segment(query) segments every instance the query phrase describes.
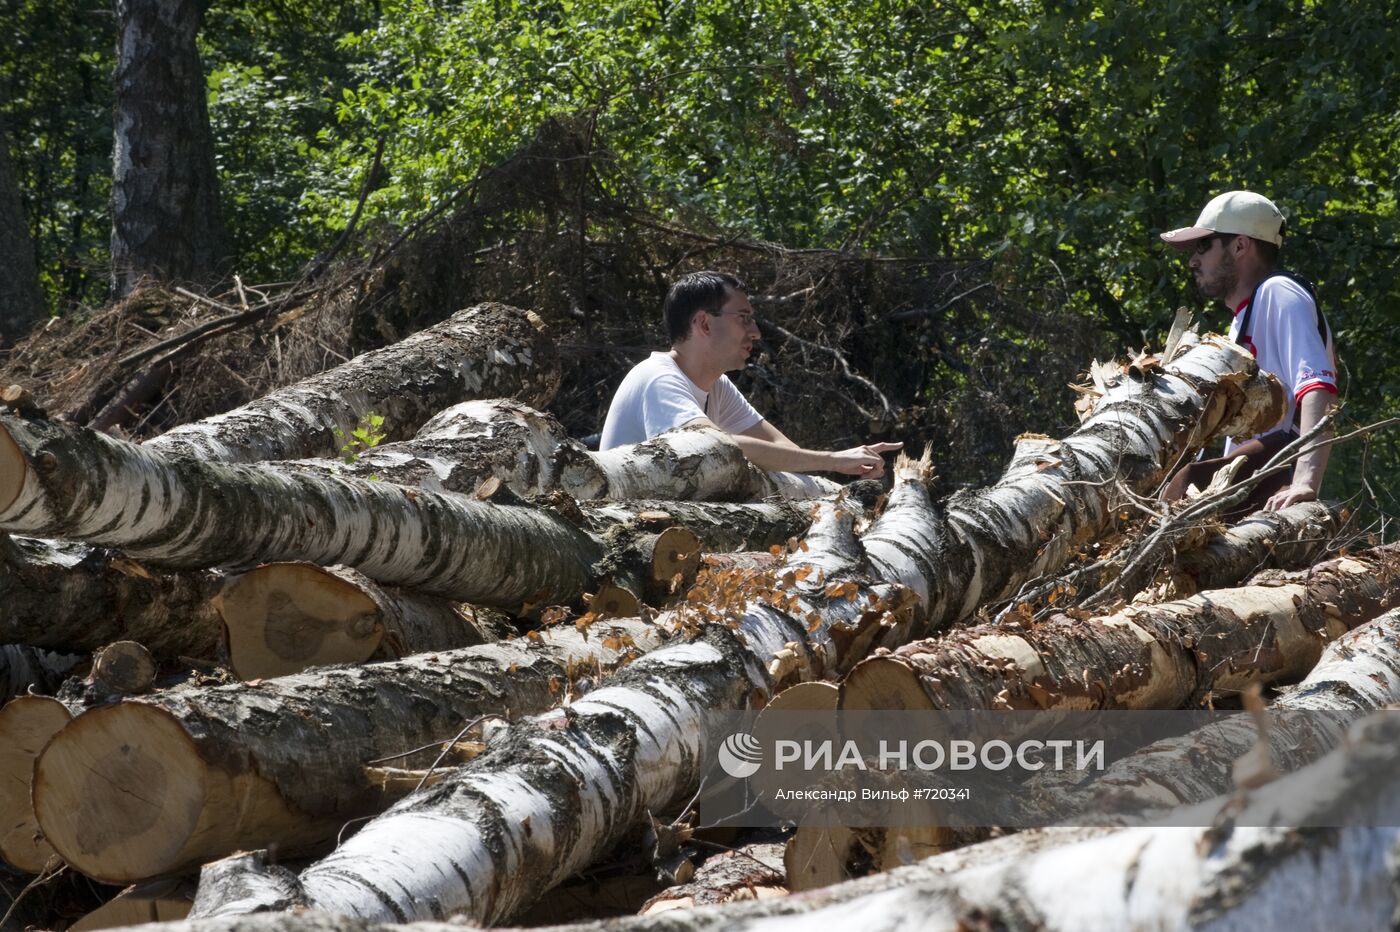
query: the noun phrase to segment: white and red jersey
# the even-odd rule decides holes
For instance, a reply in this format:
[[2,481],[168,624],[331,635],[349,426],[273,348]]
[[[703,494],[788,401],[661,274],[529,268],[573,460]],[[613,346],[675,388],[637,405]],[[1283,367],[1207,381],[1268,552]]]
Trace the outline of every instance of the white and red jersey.
[[[1266,279],[1256,290],[1247,332],[1241,336],[1240,329],[1248,301],[1242,302],[1236,310],[1229,334],[1231,339],[1247,347],[1255,357],[1261,369],[1276,376],[1284,386],[1288,401],[1283,418],[1265,434],[1293,427],[1298,402],[1311,391],[1337,392],[1337,366],[1330,328],[1319,326],[1320,316],[1313,298],[1301,284],[1282,274]],[[1227,441],[1225,451],[1228,456],[1235,444]]]

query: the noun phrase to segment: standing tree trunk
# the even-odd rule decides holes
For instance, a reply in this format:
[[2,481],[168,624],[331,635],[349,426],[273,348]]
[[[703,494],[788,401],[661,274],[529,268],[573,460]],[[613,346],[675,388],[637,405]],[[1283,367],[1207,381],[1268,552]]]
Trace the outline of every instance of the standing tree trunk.
[[33,243],[23,209],[17,181],[10,158],[8,129],[4,121],[0,119],[0,346],[14,342],[27,333],[33,323],[45,315],[46,303],[39,281]]
[[212,136],[207,109],[207,83],[195,41],[208,0],[114,0],[118,24],[117,63],[114,76],[114,133],[111,252],[113,292],[124,297],[144,275],[163,281],[211,283],[226,272],[225,264],[231,257],[221,212]]
[[[988,598],[1035,573],[1058,567],[1073,551],[1069,543],[1101,532],[1115,479],[1139,488],[1158,480],[1175,459],[1228,425],[1230,434],[1249,433],[1278,418],[1282,397],[1275,384],[1259,379],[1252,358],[1224,340],[1209,340],[1173,363],[1172,371],[1121,378],[1057,457],[1040,443],[1034,456],[1021,457],[993,491],[960,499],[961,523],[942,520],[927,491],[929,464],[898,463],[888,507],[866,534],[866,553],[853,536],[851,517],[825,506],[803,547],[776,575],[749,591],[720,591],[717,605],[688,602],[690,613],[730,624],[709,624],[697,640],[648,654],[584,700],[512,727],[489,751],[430,789],[413,795],[373,821],[329,856],[288,881],[295,900],[332,912],[402,921],[459,912],[480,923],[513,915],[539,892],[584,867],[623,836],[647,812],[661,812],[693,790],[710,752],[703,727],[706,711],[742,710],[772,694],[775,686],[839,673],[874,647],[906,637],[920,608],[946,621],[978,593]],[[204,915],[267,908],[234,871],[221,872],[229,887],[200,897]]]

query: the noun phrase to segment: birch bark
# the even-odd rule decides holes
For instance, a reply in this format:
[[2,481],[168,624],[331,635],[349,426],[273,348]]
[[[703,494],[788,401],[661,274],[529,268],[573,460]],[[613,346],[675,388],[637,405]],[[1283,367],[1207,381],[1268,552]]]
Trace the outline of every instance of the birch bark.
[[1307,502],[1293,505],[1275,512],[1257,512],[1212,537],[1201,547],[1179,552],[1170,570],[1174,591],[1184,596],[1200,590],[1230,586],[1264,568],[1298,569],[1313,565],[1332,544],[1342,525],[1338,509],[1319,502]]
[[[1053,462],[1022,456],[993,491],[954,500],[966,519],[946,518],[929,500],[927,464],[899,463],[887,509],[864,536],[864,552],[851,531],[851,516],[824,508],[802,550],[758,593],[729,593],[741,642],[726,625],[707,625],[698,640],[651,653],[583,701],[517,725],[493,749],[440,783],[400,803],[296,879],[295,899],[315,908],[365,917],[406,920],[460,913],[477,922],[496,922],[525,906],[534,894],[578,870],[613,844],[647,812],[659,812],[693,789],[710,748],[702,746],[702,710],[740,709],[785,683],[841,673],[873,647],[907,638],[915,606],[945,624],[976,596],[990,596],[1068,558],[1071,543],[1104,527],[1114,479],[1138,486],[1158,480],[1175,458],[1223,428],[1234,434],[1277,419],[1281,398],[1277,387],[1257,378],[1252,359],[1231,344],[1211,339],[1178,359],[1170,372],[1120,378],[1072,439],[1037,445],[1035,457],[1054,455]],[[257,909],[256,896],[228,903],[213,895],[203,901],[204,914]]]
[[499,304],[481,304],[462,311],[395,344],[365,354],[223,414],[175,428],[145,444],[149,449],[212,461],[236,463],[316,457],[335,458],[363,417],[372,413],[385,419],[378,429],[389,442],[406,439],[438,412],[464,400],[513,397],[532,405],[545,406],[557,390],[560,378],[559,359],[543,323],[535,314]]
[[66,542],[18,538],[6,539],[0,534],[0,641],[12,641],[49,649],[90,651],[119,640],[137,640],[165,664],[180,665],[180,658],[211,660],[222,656],[220,619],[209,601],[223,583],[223,573],[207,570],[165,573],[108,550]]
[[[799,928],[867,928],[953,930],[988,927],[1018,932],[1076,932],[1083,929],[1188,929],[1210,931],[1303,928],[1364,932],[1392,926],[1400,878],[1400,794],[1400,716],[1382,712],[1355,724],[1341,747],[1304,770],[1242,797],[1220,797],[1191,808],[1182,820],[1194,826],[1121,829],[1057,829],[1019,833],[874,876],[790,897],[663,912],[658,915],[557,927],[560,932],[771,932]],[[258,916],[232,914],[140,928],[138,932],[446,932],[460,925],[428,921],[386,926],[362,916],[339,916],[317,911],[284,911]]]
[[1213,690],[1231,692],[1301,677],[1318,662],[1324,644],[1400,603],[1400,549],[1389,545],[1319,565],[1296,580],[1206,592],[1175,602],[1130,607],[1112,615],[1084,620],[1059,615],[1026,629],[983,624],[903,646],[889,655],[865,660],[842,682],[840,706],[858,709],[1176,709],[1201,699]]
[[[118,547],[135,557],[178,569],[301,559],[322,565],[346,564],[381,583],[414,587],[431,594],[517,611],[522,604],[572,603],[595,582],[594,567],[611,552],[618,525],[637,525],[658,507],[615,503],[580,509],[567,495],[551,499],[545,507],[495,504],[364,480],[323,476],[269,464],[223,464],[170,455],[60,422],[0,416],[0,528]],[[806,509],[796,504],[676,503],[664,504],[666,520],[694,532],[710,549],[737,550],[768,546],[800,533],[808,521]]]
[[45,837],[72,867],[103,882],[127,883],[171,873],[241,849],[276,844],[283,852],[315,848],[333,838],[345,821],[378,811],[390,801],[365,776],[368,762],[452,739],[467,722],[484,715],[519,716],[551,706],[584,678],[594,679],[638,652],[654,648],[663,637],[655,627],[633,619],[600,623],[584,633],[569,625],[536,636],[361,667],[335,667],[248,684],[180,689],[88,710],[62,729],[47,746],[34,768],[33,807]]
[[[1160,741],[1118,760],[1095,778],[1088,791],[1075,794],[1073,806],[1083,812],[1111,812],[1117,821],[1136,821],[1178,806],[1199,803],[1235,789],[1230,778],[1236,762],[1246,763],[1246,775],[1253,778],[1296,771],[1336,748],[1351,721],[1400,702],[1400,610],[1394,610],[1351,631],[1329,644],[1315,668],[1296,686],[1288,689],[1270,705],[1264,726],[1235,717],[1176,738]],[[1029,806],[1054,806],[1056,812],[1068,811],[1055,780],[1029,782],[1026,800]],[[1337,713],[1321,715],[1288,714],[1309,712]]]

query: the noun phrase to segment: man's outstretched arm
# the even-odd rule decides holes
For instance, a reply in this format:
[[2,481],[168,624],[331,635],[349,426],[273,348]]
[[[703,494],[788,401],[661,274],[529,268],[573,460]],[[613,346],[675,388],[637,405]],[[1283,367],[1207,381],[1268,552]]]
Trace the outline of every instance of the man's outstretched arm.
[[[1265,510],[1278,510],[1299,502],[1317,500],[1331,449],[1329,445],[1316,447],[1300,456],[1295,465],[1292,483],[1270,497],[1265,506]],[[1331,410],[1335,396],[1327,391],[1309,391],[1299,402],[1299,430],[1301,435],[1305,435]],[[1330,439],[1334,432],[1329,428],[1313,439],[1312,444]]]
[[[821,451],[805,449],[798,446],[767,421],[763,420],[740,434],[730,435],[753,464],[761,469],[804,473],[817,472],[831,472],[863,478],[879,478],[884,474],[885,464],[882,454],[901,449],[902,443],[876,443],[838,451]],[[695,422],[715,426],[707,419],[699,419]]]

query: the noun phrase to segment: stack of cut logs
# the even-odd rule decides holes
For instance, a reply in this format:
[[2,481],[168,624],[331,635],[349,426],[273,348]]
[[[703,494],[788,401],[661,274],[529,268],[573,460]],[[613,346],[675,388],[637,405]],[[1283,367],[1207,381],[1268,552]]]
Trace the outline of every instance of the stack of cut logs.
[[[898,462],[893,487],[874,509],[827,480],[757,471],[724,434],[688,428],[630,448],[592,454],[543,411],[559,381],[558,356],[534,314],[482,304],[422,333],[229,412],[138,445],[48,418],[25,392],[7,390],[0,426],[0,657],[0,857],[18,871],[49,876],[60,870],[129,888],[77,925],[84,930],[185,917],[179,928],[357,929],[458,916],[480,924],[587,914],[561,905],[575,878],[647,830],[648,868],[613,886],[618,902],[650,900],[632,924],[660,928],[759,925],[810,912],[952,928],[1176,927],[1206,918],[1248,928],[1308,910],[1364,928],[1394,908],[1395,829],[1238,829],[1217,818],[1214,829],[1042,829],[990,839],[972,832],[824,828],[723,853],[679,820],[712,756],[699,721],[715,709],[1179,709],[1257,686],[1303,683],[1277,694],[1276,707],[1347,711],[1354,727],[1276,736],[1296,775],[1249,789],[1184,780],[1183,754],[1241,758],[1259,741],[1253,730],[1187,735],[1118,760],[1099,780],[1103,793],[1139,793],[1142,812],[1177,805],[1268,811],[1287,780],[1330,775],[1316,808],[1353,807],[1357,824],[1383,825],[1400,801],[1374,791],[1376,774],[1396,770],[1395,724],[1369,713],[1400,700],[1400,552],[1383,546],[1320,563],[1337,522],[1324,505],[1303,505],[1203,537],[1170,568],[1176,601],[1139,600],[1112,613],[968,625],[981,607],[1058,573],[1182,460],[1218,436],[1247,436],[1280,418],[1280,390],[1231,342],[1187,335],[1167,359],[1128,367],[1100,367],[1078,430],[1060,440],[1028,435],[995,485],[935,500],[928,458]],[[1025,794],[1029,810],[1057,789]]]

